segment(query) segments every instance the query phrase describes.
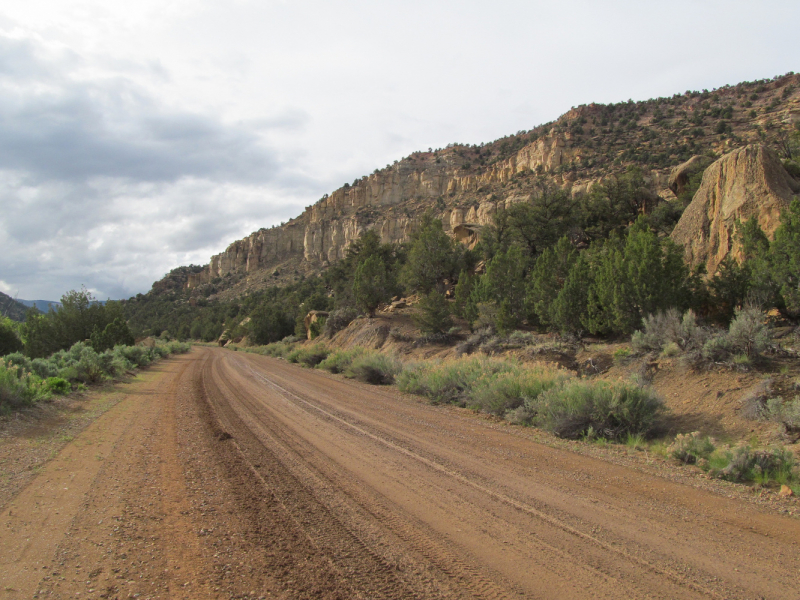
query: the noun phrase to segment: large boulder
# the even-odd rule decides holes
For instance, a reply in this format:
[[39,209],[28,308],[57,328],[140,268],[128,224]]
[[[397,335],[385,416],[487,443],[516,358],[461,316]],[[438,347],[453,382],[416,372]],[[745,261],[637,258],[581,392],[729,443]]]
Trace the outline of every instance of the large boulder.
[[760,145],[748,145],[723,156],[705,170],[701,185],[673,231],[672,239],[684,247],[686,260],[693,265],[705,264],[710,275],[715,273],[721,261],[730,254],[737,259],[741,259],[741,249],[735,237],[735,225],[737,221],[743,222],[755,217],[764,231],[771,239],[779,224],[781,212],[787,208],[792,199],[800,190],[800,184],[787,173],[777,156],[767,147]]
[[668,179],[667,186],[676,196],[683,192],[689,182],[690,177],[699,171],[703,169],[706,164],[708,159],[700,155],[696,155],[672,170]]

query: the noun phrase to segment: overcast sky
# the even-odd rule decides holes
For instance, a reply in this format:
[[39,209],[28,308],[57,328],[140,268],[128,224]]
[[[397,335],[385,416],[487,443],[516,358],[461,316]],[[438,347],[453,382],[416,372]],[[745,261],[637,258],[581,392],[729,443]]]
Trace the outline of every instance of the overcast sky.
[[642,99],[777,75],[800,69],[800,3],[793,1],[502,1],[436,1],[126,0],[13,0],[0,6],[0,291],[25,299],[54,299],[84,284],[100,298],[124,298],[145,291],[171,268],[188,263],[203,264],[234,240],[297,215],[326,192],[416,150],[456,143],[481,143],[547,122],[578,104]]

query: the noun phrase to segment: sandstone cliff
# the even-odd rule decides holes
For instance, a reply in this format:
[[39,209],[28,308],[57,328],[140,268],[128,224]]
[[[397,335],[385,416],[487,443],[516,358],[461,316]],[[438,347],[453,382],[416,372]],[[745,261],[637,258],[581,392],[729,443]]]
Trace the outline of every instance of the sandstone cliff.
[[[587,192],[598,180],[580,179],[562,169],[563,165],[579,160],[583,149],[575,146],[568,135],[553,128],[531,144],[526,145],[512,156],[480,170],[469,170],[469,157],[461,156],[456,148],[434,153],[420,153],[337,190],[306,209],[303,214],[280,227],[259,230],[229,246],[223,253],[213,256],[207,268],[200,272],[189,274],[185,286],[190,289],[231,273],[250,273],[271,268],[292,258],[323,266],[344,257],[349,245],[367,229],[376,229],[385,243],[400,243],[408,240],[423,212],[432,209],[442,221],[446,231],[467,242],[474,241],[477,230],[490,222],[498,207],[529,200],[537,191],[531,183],[537,173],[547,178],[549,182],[574,194]],[[658,188],[666,186],[668,172],[649,171],[645,176]]]
[[[367,229],[377,229],[384,242],[405,242],[422,214],[429,209],[442,219],[446,230],[465,243],[474,242],[481,227],[490,222],[498,207],[524,201],[537,194],[542,181],[575,194],[585,193],[605,178],[633,166],[639,168],[655,194],[668,200],[681,191],[698,160],[674,168],[697,154],[722,153],[764,139],[775,142],[782,129],[800,121],[800,75],[793,75],[724,87],[714,91],[692,92],[638,103],[624,102],[614,105],[588,105],[574,108],[553,122],[481,146],[453,145],[434,151],[418,152],[330,193],[283,226],[260,230],[232,244],[202,269],[174,270],[154,292],[162,288],[194,290],[206,295],[228,289],[232,295],[314,273],[344,256],[349,245]],[[712,270],[729,249],[729,212],[747,216],[758,193],[739,191],[753,185],[732,182],[758,172],[742,166],[720,183],[717,192],[751,198],[740,205],[730,199],[720,214],[693,206],[675,236],[687,243],[689,260],[708,263]],[[785,198],[785,189],[777,190],[779,175],[768,175],[773,196]],[[777,217],[767,209],[763,218],[768,231]]]
[[762,145],[748,145],[724,156],[709,166],[704,172],[701,185],[673,231],[672,238],[684,246],[687,261],[693,265],[705,264],[709,274],[714,274],[722,260],[730,254],[739,260],[741,250],[735,236],[736,221],[744,222],[755,217],[764,231],[771,238],[779,224],[780,214],[790,203],[794,195],[800,192],[800,184],[788,174],[773,151]]

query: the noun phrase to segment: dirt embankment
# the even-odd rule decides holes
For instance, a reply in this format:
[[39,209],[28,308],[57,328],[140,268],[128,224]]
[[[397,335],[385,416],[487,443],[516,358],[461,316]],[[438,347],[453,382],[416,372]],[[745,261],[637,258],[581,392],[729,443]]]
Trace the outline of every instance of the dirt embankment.
[[[759,419],[754,409],[754,401],[781,394],[791,398],[797,393],[797,383],[800,379],[800,362],[796,358],[784,357],[771,358],[768,363],[746,370],[737,370],[722,366],[710,368],[694,367],[679,358],[657,358],[650,356],[627,358],[631,344],[587,340],[562,343],[553,335],[530,335],[532,339],[519,338],[516,342],[484,343],[484,349],[491,354],[508,356],[527,362],[541,362],[585,376],[613,380],[638,376],[649,382],[664,400],[669,412],[665,433],[670,436],[698,430],[723,442],[747,441],[756,445],[786,444],[800,457],[798,440],[784,436],[781,425]],[[321,339],[322,343],[334,347],[350,348],[360,346],[396,355],[407,361],[452,358],[458,356],[470,336],[464,332],[442,342],[424,342],[412,319],[414,307],[389,313],[380,313],[373,319],[359,318],[331,339]],[[480,345],[467,348],[471,352],[481,352]]]
[[264,357],[200,347],[190,354],[165,361],[156,377],[130,386],[125,398],[79,435],[0,513],[0,598],[52,597],[57,598],[272,598],[634,598],[796,598],[796,579],[800,564],[800,521],[740,500],[724,486],[701,487],[673,481],[654,469],[610,463],[536,443],[530,431],[482,419],[451,407],[434,407],[390,389],[372,387]]

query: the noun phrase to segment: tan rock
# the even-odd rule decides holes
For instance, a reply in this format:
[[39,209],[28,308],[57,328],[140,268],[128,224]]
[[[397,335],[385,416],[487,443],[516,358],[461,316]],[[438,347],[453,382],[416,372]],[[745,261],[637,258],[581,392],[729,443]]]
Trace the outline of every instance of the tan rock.
[[789,497],[794,495],[793,491],[789,486],[782,484],[780,489],[778,493],[780,497]]
[[670,174],[667,184],[667,187],[676,195],[683,192],[691,176],[699,171],[705,163],[704,157],[697,155],[691,158],[682,164],[674,168]]
[[304,319],[304,326],[306,330],[308,339],[312,339],[311,325],[318,322],[322,319],[328,318],[329,312],[313,310],[308,312],[308,313]]
[[772,237],[779,224],[781,212],[787,208],[793,197],[800,189],[800,185],[786,171],[775,154],[763,145],[750,145],[723,156],[705,170],[700,187],[672,233],[672,239],[683,246],[687,262],[693,265],[705,264],[709,274],[714,274],[722,260],[730,254],[737,259],[741,257],[741,249],[735,238],[735,225],[737,221],[744,222],[755,216],[768,237]]

